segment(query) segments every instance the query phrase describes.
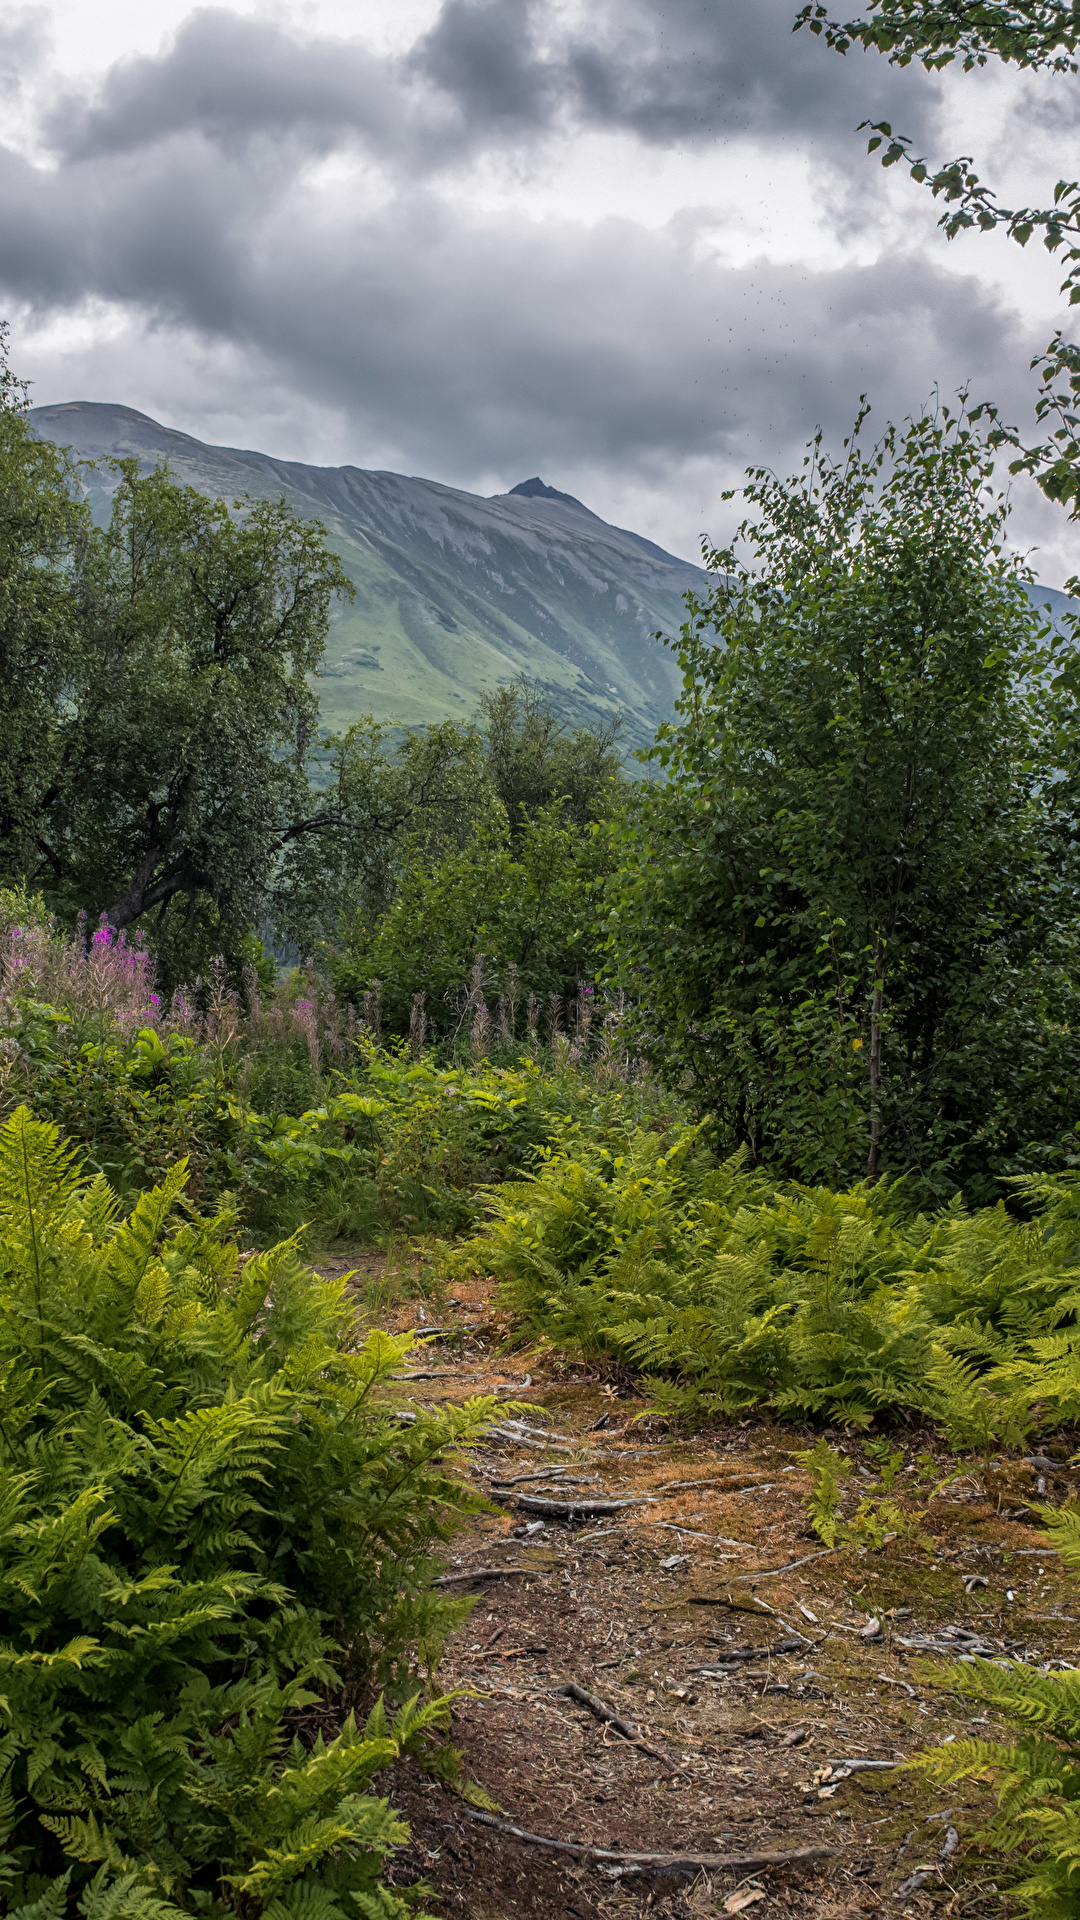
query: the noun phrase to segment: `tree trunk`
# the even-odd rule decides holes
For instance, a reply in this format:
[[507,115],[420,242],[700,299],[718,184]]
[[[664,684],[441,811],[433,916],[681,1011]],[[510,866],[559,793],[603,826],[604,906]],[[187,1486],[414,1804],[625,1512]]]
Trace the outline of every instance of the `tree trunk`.
[[149,906],[156,903],[148,898],[152,874],[161,857],[161,848],[151,847],[139,864],[125,893],[104,909],[103,918],[105,923],[117,931],[124,929],[140,916]]
[[882,1130],[881,1101],[882,1053],[882,1020],[884,993],[884,942],[879,930],[875,936],[874,975],[871,1009],[869,1067],[869,1096],[870,1124],[867,1180],[872,1183],[878,1179]]

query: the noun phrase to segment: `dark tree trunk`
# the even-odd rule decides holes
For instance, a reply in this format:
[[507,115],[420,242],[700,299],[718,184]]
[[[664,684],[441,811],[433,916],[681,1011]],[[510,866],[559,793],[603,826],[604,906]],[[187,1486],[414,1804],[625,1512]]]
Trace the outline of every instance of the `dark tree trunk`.
[[867,1180],[874,1183],[879,1176],[880,1148],[882,1133],[881,1097],[882,1063],[882,1023],[884,992],[884,944],[879,930],[875,937],[874,978],[871,1005],[869,1071],[869,1092],[870,1126]]

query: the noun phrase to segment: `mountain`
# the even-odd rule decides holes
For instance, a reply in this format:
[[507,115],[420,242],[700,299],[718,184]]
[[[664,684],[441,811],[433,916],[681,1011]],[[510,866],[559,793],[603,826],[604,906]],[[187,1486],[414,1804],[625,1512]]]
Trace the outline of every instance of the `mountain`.
[[[702,570],[634,533],[610,526],[577,500],[535,477],[492,499],[392,472],[305,465],[250,451],[205,444],[124,406],[71,401],[31,410],[34,431],[86,457],[133,456],[145,471],[164,459],[179,479],[214,497],[283,496],[298,514],[320,520],[357,590],[354,602],[335,611],[320,690],[324,721],[336,730],[364,713],[411,724],[471,714],[481,693],[526,674],[568,717],[581,722],[622,710],[628,745],[642,744],[671,711],[679,679],[672,656],[650,636],[658,629],[674,634],[685,617],[682,595],[706,582]],[[94,517],[106,518],[114,477],[107,468],[86,475]]]

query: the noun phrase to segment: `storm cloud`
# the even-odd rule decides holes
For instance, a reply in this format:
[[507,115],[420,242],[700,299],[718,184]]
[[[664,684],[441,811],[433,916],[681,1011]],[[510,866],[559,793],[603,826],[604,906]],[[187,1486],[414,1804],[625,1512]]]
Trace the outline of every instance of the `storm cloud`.
[[117,155],[47,174],[10,155],[0,162],[0,233],[9,289],[39,307],[95,296],[152,310],[159,320],[251,345],[322,400],[346,408],[363,438],[398,439],[410,459],[440,464],[451,446],[459,471],[518,463],[527,447],[561,462],[581,455],[623,460],[731,451],[742,437],[785,445],[806,420],[846,426],[858,392],[871,388],[885,403],[917,404],[934,368],[946,379],[989,375],[1003,351],[1017,353],[1007,314],[972,281],[902,259],[821,271],[756,263],[736,269],[702,251],[694,223],[681,220],[657,230],[614,218],[589,227],[555,219],[522,223],[511,214],[472,218],[428,193],[402,193],[374,213],[339,204],[331,218],[281,154],[256,169],[174,136],[138,162]]
[[790,142],[811,133],[839,148],[857,121],[903,106],[907,130],[920,135],[931,125],[940,85],[918,70],[900,75],[879,59],[856,52],[841,61],[808,33],[793,34],[791,0],[670,1],[661,15],[643,0],[598,0],[581,22],[556,14],[548,0],[445,0],[436,23],[403,58],[377,57],[355,42],[291,33],[281,24],[212,7],[195,10],[163,55],[120,61],[91,96],[69,93],[46,118],[46,132],[66,160],[137,149],[189,130],[227,149],[260,136],[292,135],[321,151],[352,135],[397,165],[426,170],[498,143],[581,126],[624,129],[655,144],[699,144],[733,136]]
[[627,129],[652,143],[699,142],[737,135],[791,142],[812,133],[839,144],[857,122],[903,106],[906,128],[919,136],[931,125],[940,88],[920,70],[902,74],[860,51],[840,60],[807,32],[793,33],[795,9],[790,0],[712,0],[670,0],[661,10],[647,0],[596,0],[581,23],[553,25],[544,0],[445,0],[437,24],[419,43],[409,63],[463,108],[470,125],[496,129],[544,126],[560,115],[589,124]]
[[[839,59],[806,34],[792,35],[792,0],[670,0],[662,13],[642,0],[598,0],[584,12],[546,0],[445,0],[433,25],[399,54],[220,7],[193,11],[159,53],[121,61],[91,83],[45,90],[33,143],[0,147],[0,288],[29,341],[68,317],[92,333],[99,312],[110,391],[78,392],[63,382],[63,350],[43,349],[35,400],[100,397],[157,410],[199,433],[227,406],[223,388],[198,396],[167,368],[201,342],[220,382],[241,381],[247,444],[257,444],[264,424],[249,395],[262,384],[279,416],[301,420],[305,406],[338,422],[334,456],[401,466],[466,485],[507,484],[539,470],[564,483],[585,472],[610,500],[669,496],[648,527],[689,548],[701,527],[701,507],[748,457],[785,461],[816,423],[841,434],[867,391],[881,419],[965,380],[1012,405],[1035,337],[994,291],[926,248],[926,221],[901,245],[884,209],[881,245],[856,258],[737,257],[716,238],[716,206],[684,204],[665,218],[581,211],[571,184],[558,206],[517,205],[514,185],[578,140],[622,140],[626,152],[716,156],[716,199],[724,200],[736,155],[750,154],[762,180],[808,147],[830,194],[860,195],[873,220],[880,179],[851,132],[859,119],[889,111],[916,135],[936,133],[941,83],[862,56]],[[267,450],[311,458],[303,437]],[[129,385],[115,386],[127,327]],[[502,198],[473,185],[495,173]],[[82,372],[93,359],[80,349],[68,358]]]

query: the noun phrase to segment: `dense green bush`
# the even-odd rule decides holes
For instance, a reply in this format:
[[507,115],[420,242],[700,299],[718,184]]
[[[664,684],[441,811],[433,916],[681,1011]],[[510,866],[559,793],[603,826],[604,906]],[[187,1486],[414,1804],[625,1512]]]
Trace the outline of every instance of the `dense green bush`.
[[383,1231],[437,1227],[451,1232],[475,1223],[479,1216],[478,1187],[522,1168],[539,1144],[558,1134],[590,1096],[567,1075],[556,1078],[529,1060],[512,1069],[483,1064],[471,1072],[367,1048],[354,1073],[331,1088],[322,1104],[297,1116],[267,1117],[232,1106],[236,1143],[229,1155],[238,1192],[253,1223],[310,1221],[327,1236],[376,1237]]
[[540,1061],[523,1055],[512,1065],[441,1066],[429,1054],[414,1060],[403,1050],[386,1051],[362,1042],[352,1073],[335,1075],[320,1106],[296,1116],[266,1117],[230,1104],[236,1140],[228,1155],[234,1186],[248,1220],[257,1226],[295,1227],[306,1221],[323,1237],[369,1237],[421,1231],[460,1232],[480,1222],[486,1188],[522,1173],[555,1144],[578,1138],[619,1143],[641,1122],[670,1124],[673,1100],[655,1085],[629,1083],[599,1066],[582,1068],[568,1053]]
[[[551,996],[564,1003],[576,995],[580,979],[591,980],[597,969],[600,932],[600,884],[611,866],[611,836],[595,827],[572,825],[558,803],[513,827],[502,806],[466,844],[432,861],[423,847],[404,849],[395,898],[372,926],[359,921],[343,934],[332,963],[339,992],[358,1005],[374,979],[380,982],[383,1016],[391,1032],[408,1034],[414,996],[423,993],[425,1017],[432,1034],[453,1039],[463,1028],[467,1038],[483,1005],[496,1032],[499,1004],[524,1032],[527,1001],[532,995],[548,1027]],[[469,992],[476,963],[480,970],[475,992]]]
[[705,1150],[701,1128],[677,1126],[667,1132],[638,1128],[619,1145],[580,1135],[567,1149],[549,1150],[539,1171],[491,1191],[489,1228],[456,1257],[502,1276],[504,1300],[523,1323],[559,1341],[611,1354],[639,1371],[658,1403],[699,1418],[765,1405],[788,1417],[819,1416],[862,1422],[898,1407],[922,1410],[962,1446],[1016,1438],[1038,1423],[1072,1422],[1080,1412],[1080,1178],[1028,1181],[1017,1196],[1034,1218],[1018,1220],[1003,1205],[968,1213],[958,1202],[932,1214],[912,1214],[901,1183],[858,1186],[846,1192],[776,1184],[740,1156],[717,1166]]
[[[477,949],[496,954],[474,931],[487,926],[502,967],[512,959],[528,973],[531,951],[539,947],[532,966],[546,977],[572,933],[590,924],[583,897],[569,897],[569,876],[592,879],[598,855],[588,828],[618,811],[627,788],[615,747],[619,722],[573,729],[554,712],[537,687],[523,679],[485,697],[471,722],[448,721],[408,730],[364,719],[317,747],[313,769],[320,805],[311,830],[293,837],[284,854],[273,909],[276,924],[307,953],[324,947],[355,1005],[374,979],[392,983],[386,1009],[400,1035],[410,1028],[409,994],[425,990],[431,999],[430,1017],[445,1028],[441,994],[465,980]],[[437,913],[421,930],[431,944],[432,971],[423,969],[423,945],[413,953],[410,930],[424,892]],[[380,923],[401,897],[395,934],[388,934],[389,968],[380,942]],[[557,984],[561,992],[583,969],[562,961]]]
[[24,1004],[17,1035],[27,1073],[20,1076],[38,1117],[54,1121],[80,1148],[92,1170],[103,1173],[120,1194],[133,1197],[158,1181],[180,1156],[189,1159],[189,1194],[198,1204],[212,1203],[229,1184],[228,1145],[231,1130],[223,1088],[208,1059],[190,1036],[157,1033],[152,1029],[104,1029],[103,1037],[82,1037],[61,1010],[39,1002]]
[[712,1114],[729,1152],[740,1144],[775,1173],[829,1186],[904,1173],[922,1204],[995,1199],[1001,1176],[1076,1165],[1080,1062],[1080,931],[1075,914],[1075,697],[1070,644],[1050,634],[1025,592],[1023,568],[1004,552],[1007,501],[991,492],[992,453],[967,414],[921,416],[864,450],[857,432],[836,459],[816,440],[794,480],[756,469],[744,492],[753,513],[734,548],[709,552],[715,584],[695,600],[676,647],[685,682],[674,722],[661,727],[651,756],[664,776],[645,789],[609,890],[609,965],[630,995],[636,1041],[653,1064]]
[[[489,1407],[482,1401],[403,1424],[378,1403],[378,1386],[400,1362],[410,1339],[359,1338],[342,1283],[316,1282],[287,1243],[254,1258],[239,1257],[227,1217],[182,1219],[182,1165],[123,1218],[103,1177],[88,1181],[54,1129],[19,1110],[0,1131],[0,1879],[7,1912],[54,1920],[78,1909],[88,1920],[187,1913],[392,1919],[405,1905],[381,1885],[381,1864],[406,1831],[368,1783],[406,1748],[423,1748],[446,1719],[446,1702],[421,1707],[413,1662],[433,1663],[445,1632],[469,1610],[434,1593],[432,1544],[478,1503],[439,1461],[447,1448],[482,1431]],[[303,1738],[305,1710],[341,1684],[388,1687],[404,1705],[395,1716],[377,1706],[362,1729],[343,1706],[333,1740]]]

